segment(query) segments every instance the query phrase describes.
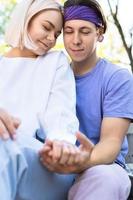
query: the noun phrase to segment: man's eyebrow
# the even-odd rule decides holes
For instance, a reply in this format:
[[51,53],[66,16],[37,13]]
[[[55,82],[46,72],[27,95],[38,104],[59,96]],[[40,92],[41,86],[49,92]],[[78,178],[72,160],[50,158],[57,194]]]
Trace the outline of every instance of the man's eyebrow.
[[64,26],[64,28],[72,28],[74,27],[68,26]]
[[91,27],[84,26],[82,27],[80,28],[82,29],[91,29]]
[[[79,29],[91,29],[91,27],[86,26],[83,26],[79,27]],[[72,26],[66,25],[68,26],[64,26],[64,28],[74,28]]]

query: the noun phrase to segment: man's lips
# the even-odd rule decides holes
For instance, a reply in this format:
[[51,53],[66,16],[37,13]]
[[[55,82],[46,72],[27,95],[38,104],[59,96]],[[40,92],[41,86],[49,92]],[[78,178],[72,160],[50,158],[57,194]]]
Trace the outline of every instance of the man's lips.
[[80,52],[84,50],[85,49],[71,49],[73,48],[69,49],[74,52]]
[[84,50],[85,49],[70,49],[71,53],[77,55],[83,54]]

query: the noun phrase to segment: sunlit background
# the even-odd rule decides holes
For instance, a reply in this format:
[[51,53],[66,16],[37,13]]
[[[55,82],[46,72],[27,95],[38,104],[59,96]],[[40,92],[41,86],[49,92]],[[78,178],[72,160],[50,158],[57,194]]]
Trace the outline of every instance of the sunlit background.
[[[98,52],[101,57],[105,57],[115,63],[119,63],[122,66],[127,67],[130,71],[130,61],[126,52],[120,35],[116,26],[115,25],[111,15],[108,3],[108,0],[99,0],[98,2],[100,3],[103,8],[108,21],[108,29],[103,42],[99,44],[98,48]],[[110,0],[111,6],[114,12],[116,3],[118,6],[118,18],[124,32],[124,37],[126,41],[126,42],[129,46],[132,45],[133,47],[133,43],[132,39],[131,34],[133,34],[133,10],[132,12],[133,6],[133,1],[129,0]],[[17,1],[19,2],[21,0],[0,0],[0,53],[3,53],[7,48],[4,42],[4,31],[6,27],[8,21],[10,17],[11,12]],[[66,53],[64,49],[62,37],[62,34],[58,39],[55,49],[61,49]],[[62,4],[65,2],[62,0],[56,0]]]

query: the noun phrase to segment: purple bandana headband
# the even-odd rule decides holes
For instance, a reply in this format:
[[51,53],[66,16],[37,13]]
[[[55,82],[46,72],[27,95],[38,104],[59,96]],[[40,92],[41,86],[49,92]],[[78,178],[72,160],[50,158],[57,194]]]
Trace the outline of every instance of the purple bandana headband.
[[64,19],[65,21],[74,20],[82,20],[89,21],[93,23],[97,26],[102,26],[102,20],[101,20],[93,9],[89,7],[80,5],[76,5],[78,6],[71,6],[64,9]]

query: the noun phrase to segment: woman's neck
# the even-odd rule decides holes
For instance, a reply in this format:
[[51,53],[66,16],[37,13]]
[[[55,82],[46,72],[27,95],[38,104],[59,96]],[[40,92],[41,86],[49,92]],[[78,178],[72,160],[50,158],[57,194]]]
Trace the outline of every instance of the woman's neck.
[[35,58],[38,56],[36,55],[32,52],[27,49],[23,48],[25,49],[21,49],[17,47],[15,48],[11,48],[8,52],[4,54],[4,56],[9,57],[24,57]]

